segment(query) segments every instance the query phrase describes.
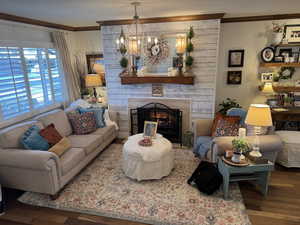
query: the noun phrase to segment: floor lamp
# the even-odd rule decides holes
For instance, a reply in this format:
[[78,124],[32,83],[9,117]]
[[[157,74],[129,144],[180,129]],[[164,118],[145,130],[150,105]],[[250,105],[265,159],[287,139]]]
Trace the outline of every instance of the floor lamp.
[[270,108],[268,105],[262,104],[251,104],[248,111],[245,121],[245,124],[254,126],[255,135],[255,139],[253,147],[253,149],[250,153],[250,156],[255,157],[261,157],[262,155],[259,150],[259,139],[258,135],[262,134],[261,133],[261,127],[264,126],[272,126],[272,120]]

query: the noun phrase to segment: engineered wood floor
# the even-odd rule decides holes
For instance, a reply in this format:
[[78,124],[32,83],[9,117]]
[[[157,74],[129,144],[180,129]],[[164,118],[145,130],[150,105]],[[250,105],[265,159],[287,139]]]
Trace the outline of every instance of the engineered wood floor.
[[[240,182],[240,186],[248,214],[253,225],[300,225],[300,169],[287,169],[276,164],[276,170],[272,173],[268,196],[265,199],[249,182]],[[17,201],[18,196],[22,195],[22,192],[10,189],[4,189],[4,198],[6,202],[6,213],[0,217],[0,225],[97,225],[144,225],[141,223],[133,222],[122,220],[84,214],[62,211],[46,208],[37,207],[23,204]]]

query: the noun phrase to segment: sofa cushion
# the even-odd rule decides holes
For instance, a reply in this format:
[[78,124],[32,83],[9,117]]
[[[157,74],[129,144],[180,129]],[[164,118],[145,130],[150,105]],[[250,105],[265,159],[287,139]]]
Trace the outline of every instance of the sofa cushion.
[[93,132],[97,129],[96,124],[96,120],[94,112],[86,112],[82,114],[76,113],[69,113],[68,116],[69,119],[73,129],[73,132],[77,135],[88,134]]
[[103,137],[102,139],[101,135],[94,135],[88,134],[90,135],[72,135],[68,136],[68,137],[71,142],[71,146],[74,148],[83,148],[85,151],[87,155],[93,151],[103,142]]
[[64,111],[60,109],[57,109],[46,113],[44,113],[34,118],[37,120],[43,123],[44,126],[47,126],[53,123],[58,132],[63,136],[70,136],[68,135],[72,134],[72,129],[67,116],[65,112]]
[[39,134],[48,141],[48,143],[52,146],[58,143],[63,138],[56,129],[53,123],[49,125],[40,131]]
[[37,121],[29,121],[25,122],[19,123],[18,124],[11,126],[1,130],[0,133],[0,146],[3,148],[12,148],[23,149],[23,147],[20,141],[20,140],[22,136],[26,131],[27,130],[34,125],[38,126],[41,130],[43,128],[43,124]]
[[99,128],[94,132],[90,134],[93,135],[100,135],[103,141],[104,140],[105,140],[112,136],[116,131],[116,129],[114,125],[109,125],[111,126],[107,126],[103,128]]
[[71,148],[71,144],[70,140],[66,137],[65,137],[61,139],[58,143],[51,147],[48,151],[51,152],[55,153],[56,155],[60,157],[67,151]]
[[32,150],[48,150],[50,146],[49,145],[46,139],[43,138],[39,133],[40,129],[38,126],[34,125],[27,129],[26,132],[22,135],[21,140],[20,140],[25,149]]
[[61,161],[62,173],[64,175],[66,174],[81,162],[85,157],[85,153],[83,149],[79,148],[71,148],[61,156],[60,161]]
[[88,112],[93,112],[94,114],[94,115],[96,122],[96,127],[98,128],[102,128],[106,126],[105,122],[104,117],[105,108],[101,107],[93,107],[91,108],[78,108],[80,114],[82,114]]

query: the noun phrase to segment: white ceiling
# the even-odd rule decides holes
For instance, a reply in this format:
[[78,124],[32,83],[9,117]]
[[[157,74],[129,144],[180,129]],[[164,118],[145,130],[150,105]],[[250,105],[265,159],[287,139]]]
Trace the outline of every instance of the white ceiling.
[[[73,26],[83,26],[96,25],[96,21],[118,19],[128,19],[132,17],[133,13],[133,9],[130,3],[134,0],[0,0],[0,12],[56,23]],[[300,5],[300,0],[139,0],[143,4],[139,7],[138,12],[141,18],[188,15],[223,12],[226,13],[226,17],[248,16],[274,14],[299,13]]]

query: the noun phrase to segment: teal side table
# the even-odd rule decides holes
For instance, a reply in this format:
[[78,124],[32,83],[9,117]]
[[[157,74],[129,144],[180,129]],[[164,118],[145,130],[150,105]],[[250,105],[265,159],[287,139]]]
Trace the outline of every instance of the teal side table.
[[223,177],[223,187],[224,199],[228,199],[229,185],[230,182],[243,181],[247,180],[248,181],[252,180],[257,182],[256,183],[261,187],[261,191],[264,196],[266,196],[268,191],[268,182],[270,175],[269,177],[270,172],[274,170],[274,163],[273,163],[269,161],[251,162],[250,165],[243,167],[232,166],[225,163],[219,155],[218,160],[218,168]]

